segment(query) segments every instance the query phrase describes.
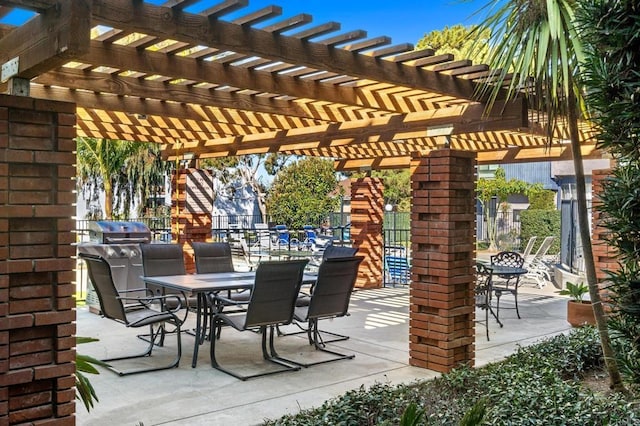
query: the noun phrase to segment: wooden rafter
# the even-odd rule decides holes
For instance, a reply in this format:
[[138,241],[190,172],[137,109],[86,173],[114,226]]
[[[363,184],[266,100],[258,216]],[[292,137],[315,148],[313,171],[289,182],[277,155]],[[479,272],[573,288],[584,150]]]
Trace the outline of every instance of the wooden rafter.
[[[480,163],[502,161],[515,162],[568,157],[567,130],[561,125],[550,140],[545,134],[546,118],[529,110],[521,100],[495,109],[486,117],[483,104],[474,98],[474,88],[481,82],[494,82],[499,71],[446,53],[437,55],[431,50],[414,51],[409,43],[394,44],[387,36],[369,38],[364,30],[341,32],[339,22],[313,23],[309,14],[281,18],[282,8],[275,6],[243,11],[248,0],[221,0],[198,13],[188,12],[197,0],[167,0],[159,6],[144,0],[0,0],[0,12],[5,14],[17,7],[35,12],[37,16],[19,27],[0,26],[0,59],[20,58],[19,76],[31,79],[31,96],[76,103],[78,135],[161,143],[166,157],[179,157],[186,150],[202,158],[269,152],[279,152],[335,158],[340,169],[408,167],[412,155],[445,147],[477,152]],[[583,122],[579,132],[586,157],[601,155],[595,148],[592,128]],[[238,11],[230,20],[225,16]]]
[[91,0],[61,0],[57,1],[39,0],[16,0],[3,3],[39,12],[39,14],[20,27],[13,29],[0,39],[0,63],[4,63],[14,58],[19,58],[17,77],[29,79],[58,66],[88,50],[91,20]]

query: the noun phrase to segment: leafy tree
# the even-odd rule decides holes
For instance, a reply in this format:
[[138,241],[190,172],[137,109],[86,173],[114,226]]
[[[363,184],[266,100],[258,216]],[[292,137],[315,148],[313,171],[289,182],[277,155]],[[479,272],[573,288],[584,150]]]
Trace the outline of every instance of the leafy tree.
[[200,163],[200,167],[210,169],[216,179],[222,183],[222,186],[214,196],[220,195],[219,192],[223,191],[225,195],[233,196],[246,186],[250,188],[256,196],[258,204],[264,223],[266,223],[267,216],[265,203],[267,188],[260,174],[261,165],[269,175],[275,175],[284,165],[289,158],[289,156],[277,154],[270,154],[268,155],[254,155],[238,156],[203,159]]
[[338,185],[332,161],[314,157],[309,157],[286,166],[277,174],[268,194],[266,201],[268,211],[272,219],[278,223],[284,224],[293,229],[300,229],[311,220],[320,221],[336,209],[339,204],[339,197],[335,195]]
[[[394,170],[388,169],[383,170],[375,170],[371,172],[371,176],[382,179],[384,187],[383,194],[385,204],[390,204],[396,206],[396,211],[403,212],[409,212],[411,204],[411,178],[409,169]],[[352,178],[358,178],[366,176],[364,172],[356,172],[349,175]]]
[[480,178],[477,183],[477,196],[487,219],[487,230],[489,241],[489,250],[497,250],[497,217],[496,212],[491,212],[490,205],[493,198],[497,199],[498,209],[506,209],[508,196],[516,194],[526,194],[530,186],[529,184],[521,180],[515,179],[511,179],[507,180],[504,169],[498,167],[493,178]]
[[144,207],[149,195],[163,191],[165,178],[171,167],[171,163],[165,162],[160,158],[160,148],[158,144],[78,137],[77,142],[77,183],[81,192],[90,200],[97,202],[102,191],[105,195],[104,218],[111,219],[117,211],[125,217],[130,216],[130,207],[132,203],[138,203],[138,215]]
[[403,169],[401,170],[388,170],[374,171],[372,176],[380,178],[383,180],[384,188],[384,196],[385,204],[390,204],[396,206],[396,211],[403,212],[409,212],[411,204],[411,177],[409,169]]
[[[612,389],[624,392],[622,380],[613,352],[598,286],[590,236],[584,172],[578,126],[580,116],[586,117],[583,89],[576,77],[582,72],[581,65],[584,61],[584,50],[575,20],[576,0],[490,0],[485,4],[491,13],[479,28],[487,27],[491,30],[492,40],[488,64],[499,72],[494,83],[485,83],[477,95],[488,96],[488,109],[492,108],[496,99],[504,94],[502,86],[507,82],[506,98],[511,99],[521,95],[528,97],[529,105],[546,115],[547,124],[546,131],[550,140],[560,124],[568,125],[575,170],[578,213],[578,222],[583,250],[586,277]],[[506,82],[507,74],[514,72],[513,78]]]
[[625,376],[636,384],[640,384],[640,153],[640,77],[640,65],[640,3],[636,1],[617,1],[587,0],[581,3],[578,16],[581,22],[582,35],[587,43],[584,83],[588,93],[587,102],[594,112],[594,119],[600,130],[597,137],[599,147],[607,150],[616,160],[612,175],[605,182],[598,209],[603,212],[604,226],[609,229],[608,243],[618,251],[619,269],[610,273],[609,284],[613,310],[609,323],[619,355],[620,365]]
[[[453,54],[456,59],[470,59],[475,63],[485,63],[488,55],[488,41],[490,37],[490,32],[487,28],[479,29],[474,26],[466,27],[459,24],[451,27],[446,27],[441,30],[434,30],[423,36],[416,44],[416,50],[433,49],[435,55],[446,54],[448,53]],[[474,39],[469,38],[472,32],[474,35]]]

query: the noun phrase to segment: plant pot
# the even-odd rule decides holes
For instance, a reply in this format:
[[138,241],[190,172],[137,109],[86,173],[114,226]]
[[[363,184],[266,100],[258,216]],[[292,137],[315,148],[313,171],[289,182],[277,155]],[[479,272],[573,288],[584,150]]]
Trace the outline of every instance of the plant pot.
[[574,327],[580,327],[586,325],[595,325],[595,319],[593,310],[592,305],[590,301],[579,301],[569,300],[567,306],[567,321]]

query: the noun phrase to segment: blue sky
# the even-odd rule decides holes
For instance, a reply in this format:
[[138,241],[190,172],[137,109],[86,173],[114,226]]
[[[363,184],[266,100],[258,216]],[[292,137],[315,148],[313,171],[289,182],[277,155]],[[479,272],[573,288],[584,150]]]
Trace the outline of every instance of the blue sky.
[[[457,24],[469,25],[479,22],[480,18],[472,15],[485,4],[487,0],[305,0],[249,0],[249,6],[224,18],[230,20],[237,16],[246,14],[269,5],[277,5],[282,7],[283,13],[280,19],[303,13],[311,14],[314,19],[311,26],[332,21],[342,24],[341,33],[359,29],[367,31],[369,38],[385,35],[391,37],[394,44],[409,42],[415,44],[425,33]],[[4,23],[19,24],[29,17],[28,13],[13,12],[0,21]],[[195,11],[220,2],[223,0],[206,0],[186,10]],[[149,0],[153,3],[164,3],[165,0]],[[260,25],[268,25],[268,21]]]

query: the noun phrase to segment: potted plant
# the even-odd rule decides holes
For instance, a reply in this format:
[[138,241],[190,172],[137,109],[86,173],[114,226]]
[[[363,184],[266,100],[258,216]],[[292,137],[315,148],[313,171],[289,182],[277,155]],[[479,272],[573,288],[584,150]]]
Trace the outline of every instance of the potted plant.
[[593,309],[590,300],[584,300],[584,296],[589,290],[587,286],[582,282],[575,284],[571,282],[566,282],[566,288],[557,292],[562,295],[567,295],[571,297],[567,305],[567,321],[574,327],[580,327],[586,325],[595,325],[595,321]]

